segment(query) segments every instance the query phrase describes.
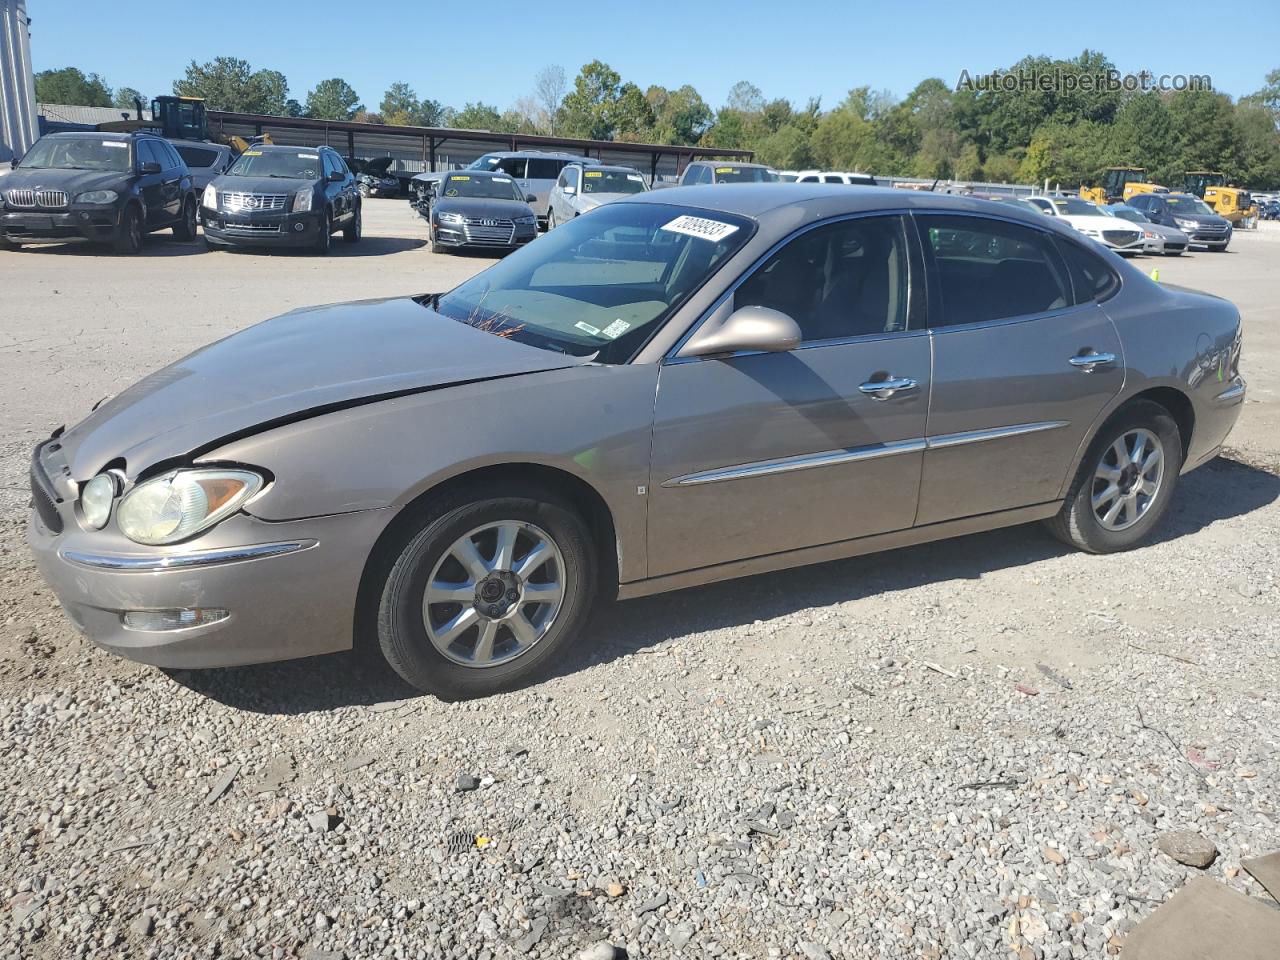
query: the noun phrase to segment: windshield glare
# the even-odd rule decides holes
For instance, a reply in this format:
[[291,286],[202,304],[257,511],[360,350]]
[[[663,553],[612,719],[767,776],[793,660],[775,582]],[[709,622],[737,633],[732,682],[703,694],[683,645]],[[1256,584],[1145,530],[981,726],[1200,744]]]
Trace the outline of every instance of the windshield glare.
[[78,137],[74,138],[45,138],[36,142],[19,163],[19,169],[75,169],[131,172],[129,142],[122,140],[106,140],[100,138]]
[[1119,210],[1110,211],[1113,216],[1138,223],[1144,223],[1148,222],[1148,218],[1138,210],[1134,209],[1123,209]]
[[319,153],[305,150],[291,151],[271,151],[249,150],[242,154],[226,173],[235,176],[268,177],[308,180],[320,180],[322,163]]
[[715,183],[778,182],[778,174],[770,170],[760,167],[731,166],[726,165],[714,167]]
[[639,174],[620,171],[584,170],[583,175],[582,190],[583,194],[602,193],[619,193],[630,194],[642,192],[646,189],[643,179]]
[[1201,200],[1191,197],[1170,197],[1166,199],[1167,207],[1175,214],[1192,214],[1209,215],[1214,212]]
[[591,356],[603,363],[626,363],[655,330],[744,243],[754,229],[750,220],[732,215],[670,205],[623,202],[600,207],[590,215],[569,221],[438,299],[434,306],[441,314],[499,336],[577,356]]
[[483,176],[463,174],[451,174],[444,180],[442,194],[445,198],[464,197],[510,200],[523,200],[512,179],[504,176]]

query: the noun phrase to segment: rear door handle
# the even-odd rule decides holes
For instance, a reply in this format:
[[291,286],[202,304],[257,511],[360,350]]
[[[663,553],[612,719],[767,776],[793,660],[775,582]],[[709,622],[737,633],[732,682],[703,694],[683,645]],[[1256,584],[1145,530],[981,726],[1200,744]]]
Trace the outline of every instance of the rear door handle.
[[880,401],[887,400],[900,392],[912,391],[918,388],[918,381],[910,378],[893,378],[879,381],[870,381],[859,385],[860,392]]
[[1068,363],[1084,372],[1092,372],[1096,367],[1113,364],[1116,360],[1116,355],[1109,353],[1091,353],[1070,357]]

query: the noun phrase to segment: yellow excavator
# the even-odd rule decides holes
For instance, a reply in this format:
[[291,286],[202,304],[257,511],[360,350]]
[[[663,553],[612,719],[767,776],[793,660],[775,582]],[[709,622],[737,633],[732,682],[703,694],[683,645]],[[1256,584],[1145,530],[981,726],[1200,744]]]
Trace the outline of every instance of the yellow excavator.
[[1236,227],[1243,221],[1257,216],[1257,209],[1249,192],[1241,188],[1228,185],[1226,175],[1218,171],[1189,171],[1184,174],[1184,191],[1193,194],[1202,199],[1219,215],[1231,221]]
[[[208,128],[206,107],[204,98],[179,96],[158,96],[151,101],[151,120],[142,119],[142,102],[136,99],[137,119],[125,119],[98,124],[95,129],[112,132],[129,132],[142,129],[155,129],[165,138],[172,139],[221,143],[231,147],[236,154],[242,153],[251,146],[251,141],[239,136],[224,134],[211,135]],[[253,139],[252,143],[272,143],[270,135],[265,133]]]
[[1168,192],[1167,188],[1154,184],[1148,183],[1145,168],[1122,166],[1108,167],[1102,178],[1102,183],[1097,186],[1081,186],[1079,193],[1080,197],[1099,205],[1127,202],[1131,197],[1139,193],[1158,192]]

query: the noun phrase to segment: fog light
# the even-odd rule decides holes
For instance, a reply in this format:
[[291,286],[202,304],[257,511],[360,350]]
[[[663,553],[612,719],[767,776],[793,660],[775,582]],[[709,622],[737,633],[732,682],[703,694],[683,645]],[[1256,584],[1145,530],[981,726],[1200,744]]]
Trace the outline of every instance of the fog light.
[[174,631],[216,623],[229,617],[229,611],[219,608],[179,608],[175,609],[125,611],[122,616],[123,626],[130,630],[154,632]]
[[296,222],[292,228],[297,232],[302,232],[305,228],[305,224],[302,222]]

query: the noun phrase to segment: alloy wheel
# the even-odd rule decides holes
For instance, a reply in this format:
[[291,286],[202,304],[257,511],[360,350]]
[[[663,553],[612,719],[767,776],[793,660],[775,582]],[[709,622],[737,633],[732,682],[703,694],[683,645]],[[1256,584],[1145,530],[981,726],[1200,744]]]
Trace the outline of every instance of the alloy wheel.
[[1145,428],[1134,428],[1123,433],[1104,452],[1095,470],[1091,495],[1092,508],[1099,525],[1107,530],[1121,531],[1133,526],[1143,517],[1159,495],[1164,480],[1165,460],[1163,443],[1156,434]]
[[565,568],[561,550],[543,529],[524,521],[504,520],[480,526],[456,540],[435,564],[427,581],[422,607],[426,633],[437,651],[452,662],[469,667],[487,667],[505,663],[528,652],[547,635],[560,612],[565,592]]

